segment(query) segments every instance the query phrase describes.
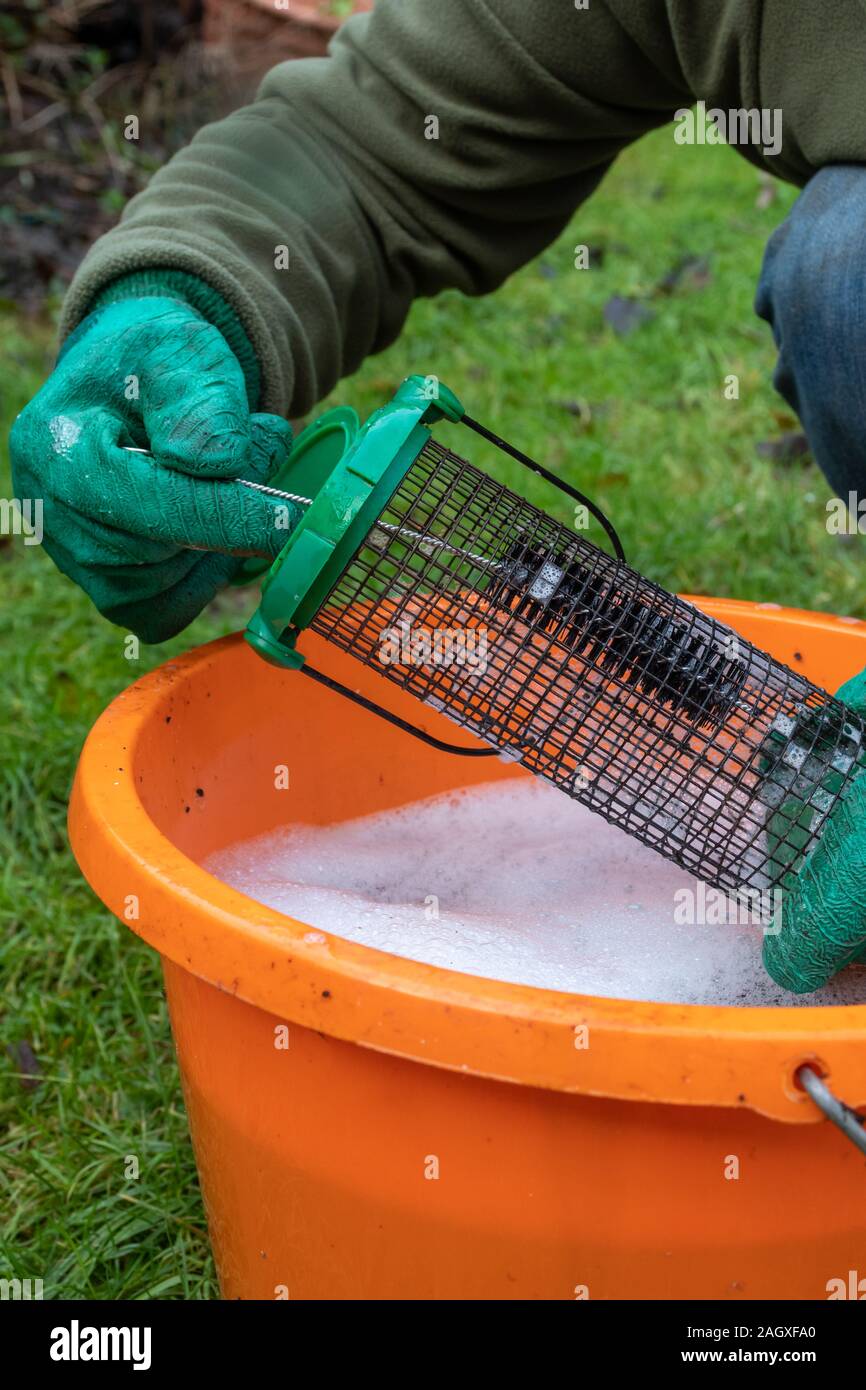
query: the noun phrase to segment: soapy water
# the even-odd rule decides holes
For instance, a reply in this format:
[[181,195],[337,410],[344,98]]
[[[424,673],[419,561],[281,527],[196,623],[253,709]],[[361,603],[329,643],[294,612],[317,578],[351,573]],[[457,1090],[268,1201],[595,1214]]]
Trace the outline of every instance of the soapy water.
[[814,994],[795,996],[773,984],[761,965],[762,932],[753,903],[730,901],[541,780],[521,777],[465,789],[330,826],[291,825],[220,851],[204,863],[211,873],[251,897],[318,930],[420,962],[488,978],[567,992],[672,1003],[781,1006],[866,1003],[866,969],[852,966]]

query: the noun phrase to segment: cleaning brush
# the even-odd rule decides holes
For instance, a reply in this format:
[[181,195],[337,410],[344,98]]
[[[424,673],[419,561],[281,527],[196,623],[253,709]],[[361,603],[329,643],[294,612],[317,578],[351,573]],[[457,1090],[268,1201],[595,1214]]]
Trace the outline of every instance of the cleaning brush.
[[618,592],[614,586],[559,551],[549,556],[535,548],[524,551],[518,542],[511,549],[504,583],[497,598],[516,615],[550,636],[576,659],[600,664],[609,678],[630,686],[650,699],[662,697],[670,709],[678,711],[700,726],[710,727],[724,720],[736,704],[746,678],[742,666],[711,646],[707,639],[646,604]]

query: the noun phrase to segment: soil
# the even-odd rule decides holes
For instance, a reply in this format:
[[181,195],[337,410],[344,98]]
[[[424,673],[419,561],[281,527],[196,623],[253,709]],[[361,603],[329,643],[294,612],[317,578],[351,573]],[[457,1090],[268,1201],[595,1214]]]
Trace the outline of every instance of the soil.
[[[0,298],[31,315],[61,295],[88,246],[115,222],[127,200],[208,120],[216,119],[250,98],[263,70],[282,57],[321,50],[351,7],[368,8],[372,0],[303,0],[306,24],[276,13],[258,0],[59,0],[46,6],[42,0],[5,0],[0,20],[0,102],[7,118],[0,122]],[[125,119],[132,113],[139,118],[139,139],[125,139]],[[248,48],[240,41],[244,23],[254,26],[257,40]],[[263,42],[262,22],[276,33]],[[309,49],[310,34],[318,48]]]

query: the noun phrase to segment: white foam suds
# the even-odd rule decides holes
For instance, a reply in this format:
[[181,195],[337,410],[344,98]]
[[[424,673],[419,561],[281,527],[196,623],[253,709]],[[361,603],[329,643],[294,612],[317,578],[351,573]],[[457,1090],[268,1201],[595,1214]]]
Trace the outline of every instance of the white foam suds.
[[654,1001],[741,1005],[866,1003],[866,970],[852,967],[816,994],[796,997],[774,986],[761,967],[761,928],[732,906],[727,923],[715,925],[683,925],[683,889],[699,904],[707,896],[695,879],[545,783],[522,777],[436,797],[394,810],[325,827],[294,825],[221,851],[204,864],[211,873],[256,899],[318,930],[422,962],[486,977],[564,991]]

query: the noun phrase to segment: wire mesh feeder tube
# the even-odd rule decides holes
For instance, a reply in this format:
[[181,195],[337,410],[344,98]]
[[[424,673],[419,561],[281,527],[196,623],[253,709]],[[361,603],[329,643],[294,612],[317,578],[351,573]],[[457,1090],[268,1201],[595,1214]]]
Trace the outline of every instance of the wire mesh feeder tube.
[[[372,416],[328,475],[270,573],[246,637],[265,659],[297,669],[305,663],[295,639],[308,626],[389,680],[706,882],[729,892],[764,893],[782,886],[817,840],[836,801],[866,763],[863,721],[847,707],[711,618],[626,566],[616,533],[594,504],[466,415],[458,400],[440,383],[431,398],[423,378],[407,378],[390,404]],[[436,441],[428,426],[444,418],[460,421],[587,505],[602,522],[618,553],[614,559]]]
[[773,888],[815,842],[828,812],[858,766],[863,750],[863,724],[849,709],[721,625],[612,558],[431,439],[311,621],[314,631],[705,881],[727,890]]

